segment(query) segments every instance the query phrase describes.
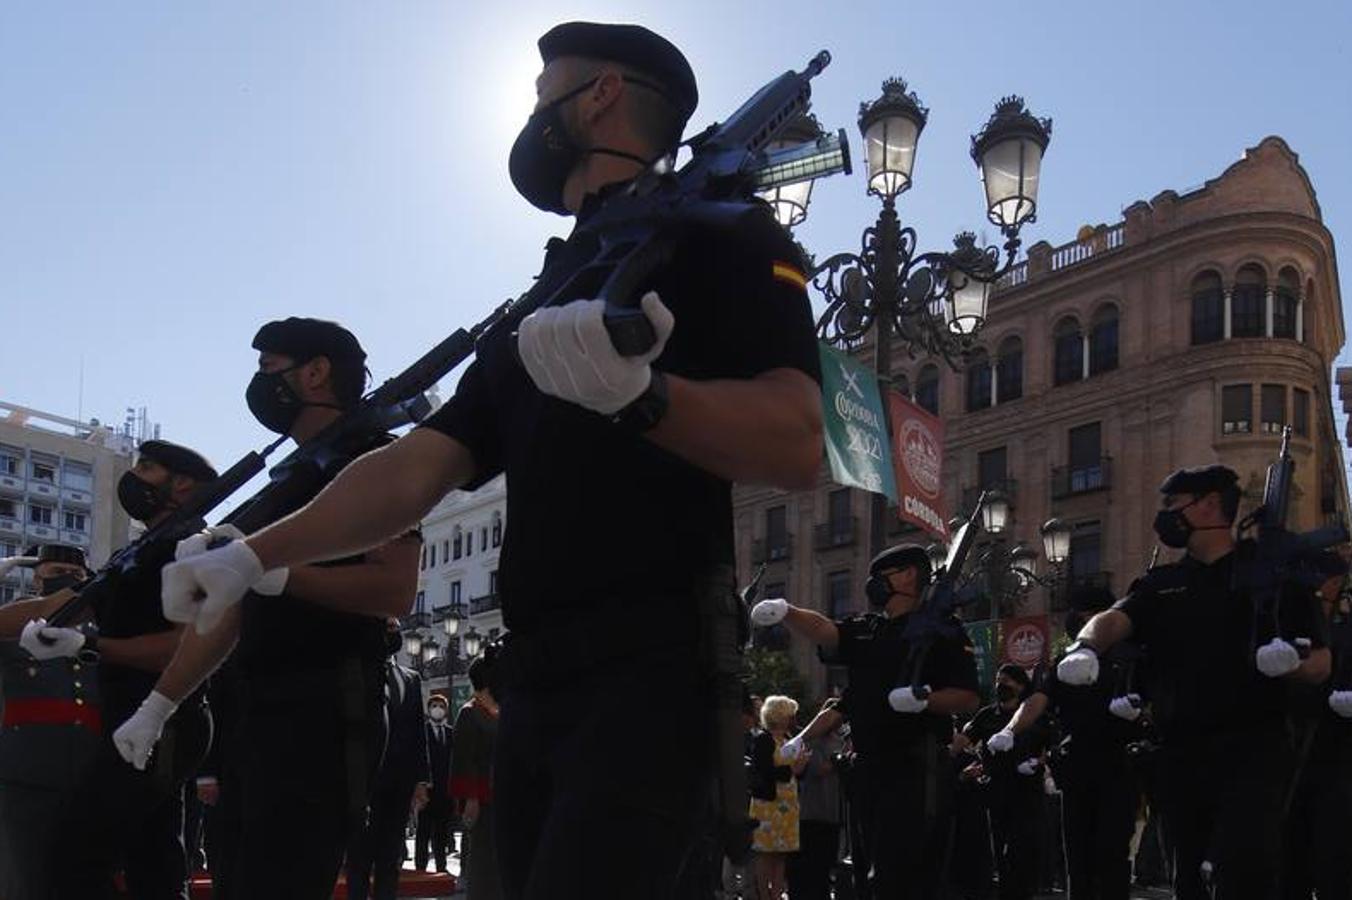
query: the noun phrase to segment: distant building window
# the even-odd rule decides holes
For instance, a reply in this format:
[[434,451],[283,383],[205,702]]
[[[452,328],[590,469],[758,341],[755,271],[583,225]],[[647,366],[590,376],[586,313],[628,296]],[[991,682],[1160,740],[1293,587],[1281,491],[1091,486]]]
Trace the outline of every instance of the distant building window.
[[996,488],[1002,486],[1008,476],[1007,448],[1002,446],[991,450],[983,451],[978,454],[978,488],[983,489]]
[[449,544],[449,539],[443,539],[441,546],[441,558],[444,563],[450,561]]
[[847,570],[830,573],[827,577],[827,615],[833,619],[841,619],[849,615],[851,608],[850,598],[851,590],[851,572]]
[[787,509],[783,504],[766,509],[766,538],[767,558],[772,560],[788,557]]
[[37,504],[30,504],[29,509],[30,513],[29,518],[30,523],[49,526],[53,523],[53,508]]
[[987,354],[983,351],[977,351],[968,363],[966,371],[966,384],[967,388],[966,407],[969,412],[985,409],[991,406],[992,398],[992,368]]
[[427,550],[425,546],[420,550],[420,571],[424,571],[426,569],[427,561]]
[[1105,307],[1096,316],[1090,332],[1089,341],[1089,372],[1090,376],[1114,370],[1118,367],[1119,322],[1118,312],[1115,307]]
[[939,415],[939,369],[935,366],[926,366],[921,370],[917,379],[914,398],[917,405],[934,415]]
[[1248,384],[1224,386],[1222,390],[1222,434],[1246,434],[1252,432],[1252,386]]
[[56,479],[56,470],[53,465],[36,461],[33,461],[31,468],[31,476],[34,480],[54,484]]
[[1192,287],[1192,345],[1199,345],[1223,340],[1224,335],[1224,318],[1225,298],[1220,276],[1212,270],[1201,274],[1194,279]]
[[1101,431],[1101,423],[1095,422],[1070,429],[1068,433],[1069,469],[1069,489],[1071,493],[1077,493],[1098,490],[1104,487],[1104,476]]
[[86,531],[87,521],[85,513],[66,511],[63,514],[63,527],[68,530],[80,532]]
[[831,492],[828,498],[829,518],[829,530],[833,539],[841,539],[849,536],[851,529],[851,489],[843,488]]
[[1286,422],[1285,408],[1286,404],[1286,389],[1284,385],[1263,384],[1261,388],[1260,401],[1261,423],[1260,427],[1262,433],[1273,434],[1280,434]]
[[1309,393],[1296,387],[1293,391],[1293,410],[1292,423],[1294,434],[1309,437]]
[[454,561],[462,558],[463,552],[463,533],[460,526],[456,526],[453,531],[452,540],[452,552]]
[[1102,571],[1102,554],[1101,527],[1098,521],[1077,524],[1072,532],[1070,544],[1069,567],[1072,580],[1080,580],[1096,575]]
[[1265,333],[1265,298],[1266,290],[1265,277],[1261,269],[1254,266],[1245,266],[1237,275],[1231,298],[1231,336],[1235,338],[1263,337]]
[[1054,385],[1061,385],[1081,380],[1084,376],[1084,343],[1082,331],[1077,321],[1072,318],[1065,318],[1054,328]]
[[1012,336],[1001,343],[997,353],[996,372],[996,403],[1003,403],[1019,399],[1022,395],[1023,379],[1023,352],[1021,339]]
[[62,467],[61,480],[64,487],[74,490],[89,492],[93,490],[93,476],[92,471],[89,467],[75,463],[68,462]]
[[426,612],[426,602],[425,591],[417,591],[415,598],[415,613],[421,614]]
[[498,591],[498,570],[492,570],[489,574],[489,594],[496,595]]
[[0,499],[0,518],[18,519],[18,515],[17,502],[7,499]]
[[449,602],[452,607],[460,606],[462,603],[462,585],[461,581],[457,580],[450,583],[450,597]]
[[437,547],[435,543],[433,543],[427,546],[428,556],[428,568],[435,568],[437,561]]
[[17,592],[15,587],[11,585],[0,585],[0,605],[6,604],[13,601],[17,597]]
[[1272,334],[1273,338],[1295,339],[1297,330],[1297,310],[1299,302],[1299,277],[1293,269],[1286,267],[1279,273],[1277,286],[1274,290],[1272,302]]
[[0,475],[18,476],[21,470],[20,466],[24,451],[3,445],[0,449]]
[[503,524],[503,520],[500,512],[494,512],[492,523],[492,547],[498,547],[502,544]]

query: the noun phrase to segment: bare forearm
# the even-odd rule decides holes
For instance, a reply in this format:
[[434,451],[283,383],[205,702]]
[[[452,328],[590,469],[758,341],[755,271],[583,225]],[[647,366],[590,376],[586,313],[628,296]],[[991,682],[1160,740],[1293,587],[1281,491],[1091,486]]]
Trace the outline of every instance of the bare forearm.
[[1101,654],[1122,640],[1130,637],[1132,630],[1131,619],[1121,611],[1109,609],[1097,614],[1090,619],[1078,634],[1077,639],[1087,644]]
[[661,422],[646,436],[659,446],[711,473],[732,482],[771,485],[787,489],[800,489],[815,486],[822,449],[822,418],[819,388],[809,377],[795,370],[779,369],[751,379],[698,381],[668,375],[669,407]]
[[1332,672],[1332,662],[1331,651],[1326,648],[1319,648],[1311,651],[1310,655],[1305,659],[1301,661],[1300,666],[1287,677],[1306,684],[1317,685],[1324,683],[1330,676]]
[[17,640],[28,622],[34,619],[50,617],[63,603],[73,595],[70,591],[62,591],[46,597],[15,601],[0,608],[0,640]]
[[185,628],[174,656],[157,681],[155,690],[177,703],[196,690],[225,660],[233,650],[238,640],[241,608],[237,605],[229,610],[215,629],[205,635],[198,634],[195,628]]
[[450,490],[467,481],[473,475],[473,461],[463,444],[429,429],[418,429],[388,446],[372,452],[353,462],[306,507],[251,536],[247,542],[266,569],[330,560],[362,552],[409,530]]
[[944,715],[967,713],[977,709],[980,702],[979,694],[973,691],[957,688],[941,688],[931,692],[927,707],[928,711]]
[[834,622],[817,612],[790,606],[786,614],[784,624],[789,630],[829,650],[834,650],[839,642],[839,631]]
[[173,630],[127,638],[99,638],[98,647],[101,661],[153,673],[160,673],[169,665],[175,654],[180,641],[181,627]]
[[830,733],[837,729],[844,721],[844,716],[833,708],[820,711],[809,724],[799,735],[803,740],[811,740]]
[[1009,723],[1008,727],[1016,734],[1021,734],[1037,722],[1045,712],[1048,704],[1048,699],[1046,695],[1040,692],[1036,692],[1022,702]]
[[362,564],[330,567],[304,566],[293,568],[287,582],[287,593],[333,610],[380,617],[407,615],[412,605],[416,590],[416,564],[406,573],[399,573],[382,564]]

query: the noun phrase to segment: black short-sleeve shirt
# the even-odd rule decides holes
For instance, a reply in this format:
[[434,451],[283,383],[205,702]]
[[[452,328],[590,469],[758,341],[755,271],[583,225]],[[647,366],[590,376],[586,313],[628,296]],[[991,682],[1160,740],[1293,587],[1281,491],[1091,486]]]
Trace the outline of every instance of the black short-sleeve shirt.
[[1065,749],[1074,757],[1096,756],[1123,759],[1127,745],[1144,737],[1144,729],[1139,719],[1133,723],[1109,712],[1109,705],[1114,698],[1134,692],[1148,698],[1150,692],[1138,683],[1137,672],[1144,673],[1144,665],[1135,646],[1119,645],[1102,656],[1099,679],[1092,685],[1076,686],[1060,681],[1055,665],[1047,668],[1037,689],[1045,694],[1062,732],[1062,739],[1071,738]]
[[[877,759],[911,746],[928,734],[946,742],[952,735],[952,716],[926,711],[916,714],[896,713],[887,702],[889,692],[911,681],[906,668],[912,643],[903,636],[908,616],[891,619],[874,612],[836,622],[840,637],[835,654],[822,654],[825,661],[848,666],[848,685],[837,708],[850,722],[855,749],[862,757]],[[954,688],[979,691],[973,644],[955,619],[956,628],[951,637],[942,636],[933,640],[922,668],[921,681],[933,689]]]
[[[1000,753],[983,752],[981,756],[984,772],[999,784],[1040,785],[1042,780],[1017,772],[1017,767],[1028,759],[1040,757],[1046,749],[1050,736],[1050,730],[1044,718],[1039,720],[1015,737],[1014,746],[1008,751]],[[975,743],[983,742],[1002,729],[1012,720],[1017,708],[1006,710],[996,702],[978,710],[964,728],[963,733]]]
[[[1257,670],[1255,661],[1254,602],[1249,593],[1232,585],[1236,554],[1253,552],[1251,543],[1244,541],[1233,552],[1208,565],[1187,556],[1177,564],[1158,567],[1136,582],[1114,607],[1132,620],[1133,637],[1148,648],[1155,720],[1166,742],[1184,742],[1257,729],[1283,729],[1289,710],[1289,693],[1284,679],[1267,677]],[[1292,586],[1283,592],[1278,608],[1284,638],[1309,638],[1313,647],[1326,646],[1314,592]]]
[[[515,358],[509,340],[513,328],[504,326],[481,340],[453,398],[423,424],[463,442],[474,457],[476,472],[470,489],[505,471],[507,484],[507,522],[497,579],[506,626],[526,634],[582,608],[686,596],[696,575],[712,564],[733,562],[732,485],[583,408],[540,393]],[[767,211],[758,209],[748,225],[732,233],[694,230],[679,241],[672,260],[642,290],[655,289],[675,317],[674,331],[653,368],[691,380],[746,379],[776,368],[796,369],[819,381],[818,354],[799,249]],[[569,254],[568,245],[547,260],[543,278]],[[559,303],[587,297],[562,296]]]

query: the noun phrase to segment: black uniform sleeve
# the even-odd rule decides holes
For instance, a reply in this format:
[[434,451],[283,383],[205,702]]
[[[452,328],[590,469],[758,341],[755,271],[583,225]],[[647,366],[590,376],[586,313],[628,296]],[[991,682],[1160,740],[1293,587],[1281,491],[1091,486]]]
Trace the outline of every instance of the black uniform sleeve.
[[1152,586],[1148,578],[1137,578],[1130,586],[1125,596],[1116,602],[1111,608],[1124,613],[1132,622],[1134,637],[1138,640],[1149,643],[1149,635],[1156,629],[1160,611],[1160,596]]
[[716,269],[729,275],[726,291],[729,303],[721,318],[728,332],[729,343],[737,348],[736,374],[748,378],[776,368],[795,368],[820,383],[820,363],[802,253],[787,232],[767,212],[753,217],[739,240],[720,244],[720,259]]
[[858,663],[861,653],[872,637],[871,633],[862,619],[852,618],[836,622],[838,641],[834,652],[823,646],[818,646],[818,657],[824,664],[850,666]]
[[978,693],[980,689],[975,658],[975,649],[967,633],[963,631],[953,637],[941,637],[932,644],[925,663],[922,679],[933,689],[950,688],[968,690]]
[[472,490],[483,485],[503,470],[503,451],[495,408],[484,368],[480,361],[475,360],[467,369],[457,386],[455,395],[419,426],[433,429],[458,441],[470,451],[475,463],[475,476],[463,489]]
[[1287,641],[1305,637],[1310,640],[1312,648],[1323,648],[1329,645],[1328,623],[1321,610],[1318,595],[1312,590],[1294,585],[1286,585],[1280,600],[1279,615],[1282,635]]

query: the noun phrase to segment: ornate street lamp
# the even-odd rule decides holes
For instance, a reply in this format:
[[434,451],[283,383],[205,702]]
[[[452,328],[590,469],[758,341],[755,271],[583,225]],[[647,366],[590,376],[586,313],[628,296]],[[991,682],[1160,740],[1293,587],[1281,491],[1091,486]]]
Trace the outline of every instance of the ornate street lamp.
[[1008,499],[1003,492],[993,490],[988,492],[986,503],[982,507],[982,522],[983,530],[995,536],[1003,534],[1008,527],[1011,513],[1011,507]]
[[1070,547],[1071,529],[1069,525],[1059,518],[1054,518],[1049,520],[1042,526],[1041,533],[1044,549],[1044,554],[1051,566],[1061,566],[1069,559]]
[[460,625],[460,616],[454,607],[448,609],[443,620],[443,630],[448,638],[453,637],[458,633]]
[[423,640],[421,635],[415,631],[406,635],[404,645],[405,651],[413,661],[417,661],[421,659]]
[[471,627],[464,637],[463,641],[463,645],[465,652],[467,658],[472,659],[478,657],[482,647],[482,637],[477,630]]
[[986,194],[988,220],[998,226],[1006,236],[1014,236],[1022,225],[1035,220],[1042,159],[1050,139],[1052,124],[1051,119],[1038,119],[1026,110],[1023,99],[1017,96],[1009,96],[1002,99],[981,132],[972,138],[971,155],[981,171]]
[[1038,557],[1037,552],[1020,544],[1011,550],[1009,556],[1009,567],[1011,572],[1017,580],[1020,589],[1026,589],[1033,581],[1037,580],[1036,565]]
[[898,77],[883,81],[881,97],[871,103],[860,103],[859,126],[864,138],[868,173],[868,191],[889,201],[910,188],[919,136],[927,121],[929,110],[922,106],[915,92],[907,90],[907,83]]

